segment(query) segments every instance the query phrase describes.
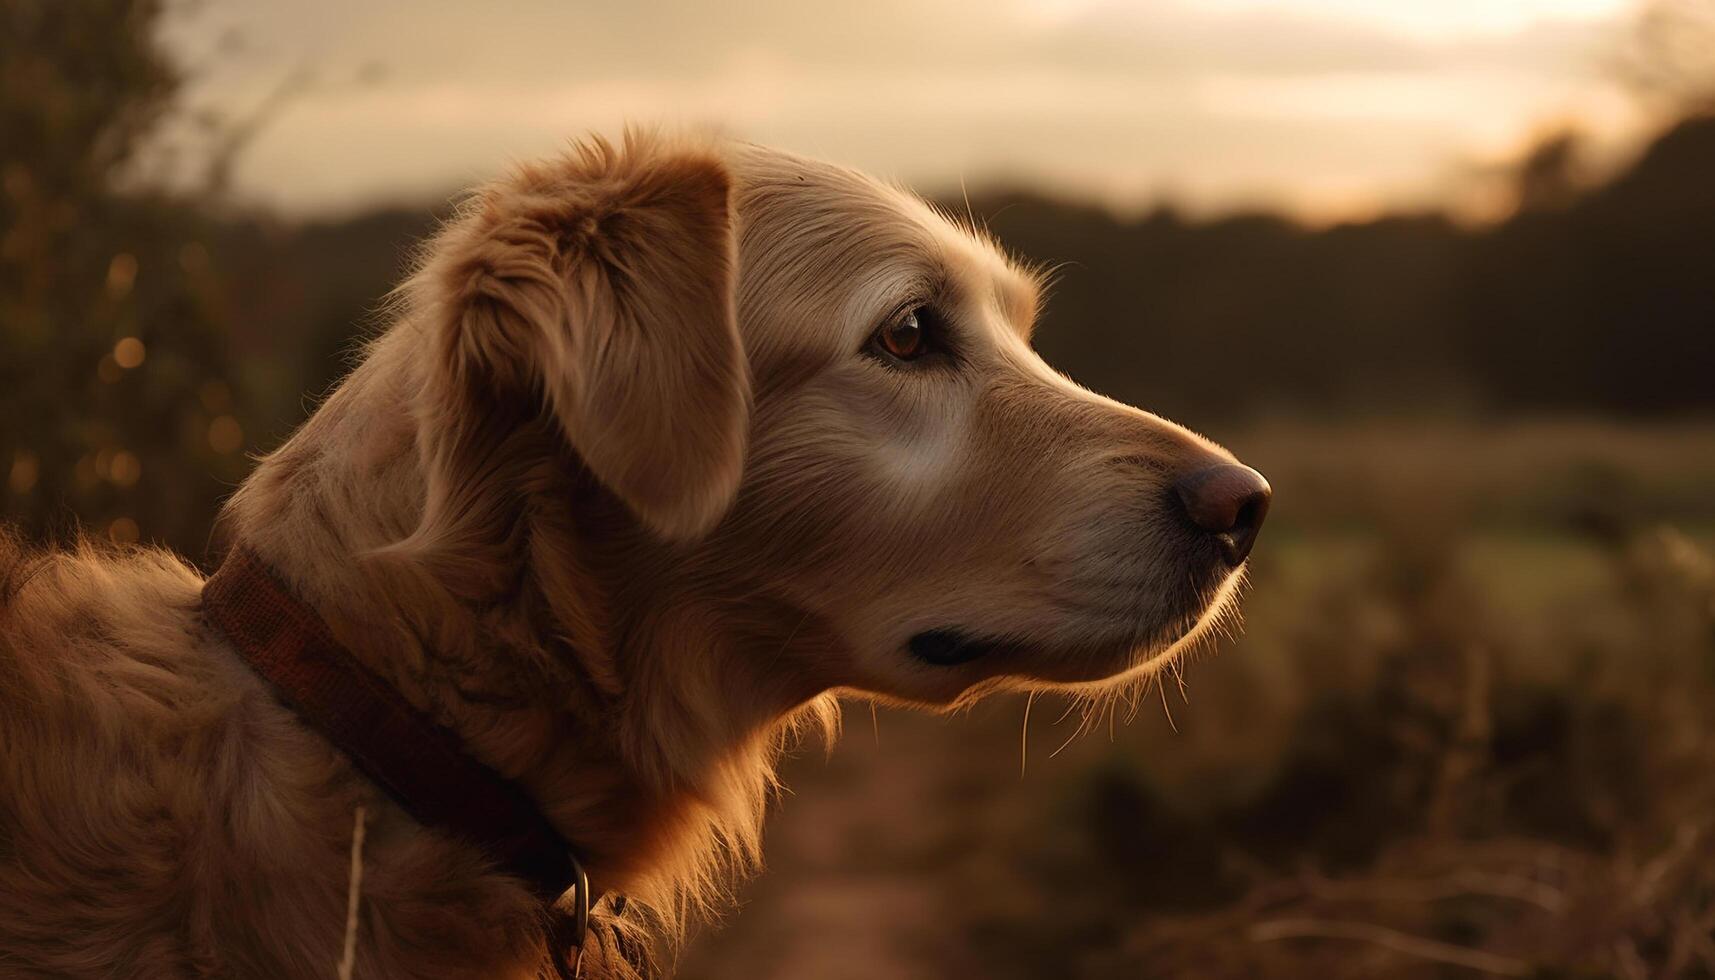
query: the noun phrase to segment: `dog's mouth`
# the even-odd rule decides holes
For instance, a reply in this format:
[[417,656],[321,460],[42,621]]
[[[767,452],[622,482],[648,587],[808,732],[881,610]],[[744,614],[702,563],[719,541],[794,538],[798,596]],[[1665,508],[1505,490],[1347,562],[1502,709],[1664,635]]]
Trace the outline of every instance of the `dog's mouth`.
[[937,629],[916,634],[908,642],[908,648],[915,657],[927,663],[938,666],[951,666],[967,663],[989,655],[1002,648],[1003,642],[996,639],[975,636],[951,629]]
[[[913,657],[922,662],[937,667],[955,667],[986,659],[996,660],[999,666],[1018,666],[1024,660],[1039,660],[1047,651],[1039,645],[1002,637],[980,635],[949,628],[921,632],[910,638],[906,646]],[[1110,643],[1089,645],[1091,650],[1106,652],[1096,660],[1134,652],[1140,643],[1135,639],[1123,638]]]
[[1214,588],[1200,594],[1166,624],[1153,628],[1141,628],[1102,640],[1080,642],[1076,647],[1058,651],[1064,657],[1055,657],[1056,650],[1025,639],[945,627],[920,632],[910,637],[905,646],[913,658],[925,665],[950,668],[990,659],[1001,670],[1027,663],[1039,669],[1043,656],[1067,661],[1063,666],[1086,668],[1099,665],[1111,667],[1114,658],[1147,658],[1169,650],[1204,632],[1210,621],[1224,614],[1242,580],[1242,575],[1230,575]]

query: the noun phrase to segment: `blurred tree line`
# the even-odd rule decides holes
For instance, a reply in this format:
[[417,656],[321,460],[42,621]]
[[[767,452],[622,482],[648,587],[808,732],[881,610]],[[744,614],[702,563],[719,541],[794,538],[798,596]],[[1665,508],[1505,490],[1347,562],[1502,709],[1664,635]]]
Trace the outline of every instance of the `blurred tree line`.
[[[1645,18],[1640,32],[1670,39],[1646,44],[1641,83],[1671,96],[1683,115],[1620,174],[1593,186],[1577,180],[1578,144],[1568,136],[1542,143],[1516,169],[1517,213],[1489,227],[1467,228],[1438,213],[1404,214],[1317,230],[1265,213],[1194,222],[1165,207],[1136,219],[1023,193],[976,200],[974,214],[1015,251],[1060,268],[1038,343],[1052,362],[1105,393],[1204,425],[1281,415],[1566,413],[1647,416],[1709,412],[1715,398],[1715,118],[1707,111],[1703,48],[1672,62],[1686,31]],[[0,514],[36,534],[63,535],[78,527],[120,539],[158,539],[200,557],[217,500],[248,470],[248,454],[274,446],[341,372],[380,297],[399,275],[408,246],[435,225],[432,211],[387,210],[335,222],[293,223],[228,207],[216,191],[171,195],[135,180],[135,161],[164,122],[184,112],[180,74],[155,41],[161,0],[10,0],[0,7],[0,472]]]
[[1197,224],[1164,208],[1133,222],[1101,210],[1021,196],[978,202],[975,208],[1004,243],[1032,257],[1063,263],[1037,344],[1048,358],[1081,380],[1113,396],[1189,419],[1250,419],[1270,413],[1539,412],[1634,415],[1704,412],[1715,406],[1715,116],[1686,118],[1656,139],[1633,165],[1606,183],[1582,189],[1569,176],[1573,144],[1565,137],[1541,145],[1518,170],[1518,212],[1497,225],[1470,230],[1439,214],[1399,215],[1312,232],[1278,216],[1254,214]]

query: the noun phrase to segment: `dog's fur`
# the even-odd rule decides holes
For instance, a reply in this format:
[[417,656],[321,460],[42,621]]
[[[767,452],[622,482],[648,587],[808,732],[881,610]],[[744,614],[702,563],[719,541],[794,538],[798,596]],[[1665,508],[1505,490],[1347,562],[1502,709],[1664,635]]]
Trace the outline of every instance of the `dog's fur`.
[[[747,145],[630,135],[618,148],[597,140],[482,189],[430,244],[360,365],[285,445],[264,459],[223,510],[224,536],[261,554],[363,662],[463,739],[471,753],[523,784],[582,855],[597,887],[649,910],[620,917],[668,934],[754,861],[777,750],[794,731],[837,727],[836,692],[943,707],[1003,688],[1091,688],[1155,671],[1226,609],[1240,577],[1171,508],[1172,475],[1232,457],[1184,429],[1082,390],[1045,366],[1028,345],[1040,284],[986,241],[901,191],[847,171]],[[538,976],[545,966],[539,911],[519,882],[494,872],[481,853],[413,822],[284,708],[198,615],[200,574],[159,549],[36,551],[0,538],[0,976],[329,976],[341,953],[354,808],[369,812],[355,974],[364,977]],[[890,315],[928,303],[945,322],[945,351],[904,366],[866,349],[866,340]],[[912,635],[951,628],[1000,641],[970,663],[933,665],[909,653]],[[585,964],[586,976],[622,975],[607,914]]]

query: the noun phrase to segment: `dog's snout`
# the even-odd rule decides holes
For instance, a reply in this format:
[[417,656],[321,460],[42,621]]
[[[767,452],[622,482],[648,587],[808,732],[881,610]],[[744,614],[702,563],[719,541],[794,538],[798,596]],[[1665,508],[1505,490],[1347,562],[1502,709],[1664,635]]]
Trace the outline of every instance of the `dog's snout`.
[[1175,482],[1174,491],[1187,516],[1194,525],[1216,537],[1228,565],[1235,567],[1244,561],[1251,550],[1269,507],[1272,491],[1266,479],[1254,469],[1235,463],[1223,463],[1186,474]]

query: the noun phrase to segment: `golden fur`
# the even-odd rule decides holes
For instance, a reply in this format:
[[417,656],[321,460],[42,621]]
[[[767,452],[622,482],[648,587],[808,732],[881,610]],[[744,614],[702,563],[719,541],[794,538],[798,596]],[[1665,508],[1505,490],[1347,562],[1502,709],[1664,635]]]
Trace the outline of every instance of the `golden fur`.
[[[625,975],[612,930],[641,928],[671,936],[755,861],[777,753],[796,731],[836,729],[838,692],[943,707],[1001,688],[1088,688],[1156,670],[1225,609],[1239,579],[1167,513],[1171,474],[1231,456],[1180,427],[1084,391],[1046,367],[1028,346],[1039,285],[993,246],[905,193],[848,171],[755,147],[632,135],[619,147],[596,141],[480,190],[431,243],[359,366],[286,444],[263,460],[222,512],[223,533],[266,559],[356,655],[527,791],[579,849],[598,890],[629,895],[642,911],[600,918],[585,975]],[[357,977],[541,976],[545,964],[539,913],[524,890],[467,847],[414,823],[276,701],[198,616],[199,574],[156,549],[30,551],[0,542],[0,976],[329,976],[340,957],[353,808],[369,811]],[[863,351],[878,323],[910,304],[935,304],[957,336],[956,352],[922,371],[891,366]],[[1007,641],[973,663],[934,666],[908,654],[911,636],[944,627],[980,631]]]

